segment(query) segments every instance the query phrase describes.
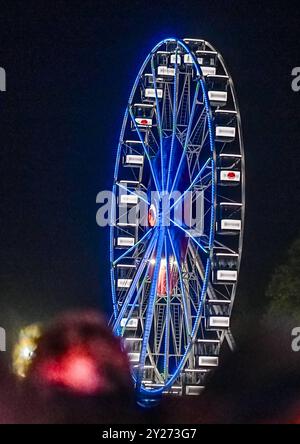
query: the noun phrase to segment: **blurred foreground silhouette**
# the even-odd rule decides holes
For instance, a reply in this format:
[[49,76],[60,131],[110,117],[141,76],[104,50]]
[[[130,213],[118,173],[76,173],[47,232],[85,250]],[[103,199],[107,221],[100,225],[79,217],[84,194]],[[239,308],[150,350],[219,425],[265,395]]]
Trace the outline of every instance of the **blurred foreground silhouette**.
[[136,406],[127,356],[122,349],[120,340],[112,335],[104,317],[92,311],[70,312],[57,318],[41,337],[28,376],[23,380],[15,380],[4,367],[0,367],[1,386],[0,391],[0,423],[63,423],[136,424],[140,423],[157,424],[254,423],[300,423],[300,353],[293,352],[291,346],[291,331],[294,326],[284,319],[276,323],[266,320],[263,326],[248,329],[254,333],[247,336],[235,354],[224,354],[220,368],[209,379],[205,392],[199,397],[177,397],[165,396],[158,407],[150,410],[144,410]]

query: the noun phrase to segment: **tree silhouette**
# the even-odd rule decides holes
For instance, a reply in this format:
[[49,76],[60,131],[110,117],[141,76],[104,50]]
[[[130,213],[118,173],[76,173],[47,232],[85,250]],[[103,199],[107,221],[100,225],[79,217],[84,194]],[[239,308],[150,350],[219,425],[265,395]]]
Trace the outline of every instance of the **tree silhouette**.
[[280,317],[286,316],[294,319],[300,321],[300,237],[298,237],[292,244],[287,253],[286,259],[284,264],[282,264],[276,268],[269,284],[266,295],[270,302],[268,310],[268,315],[282,316]]

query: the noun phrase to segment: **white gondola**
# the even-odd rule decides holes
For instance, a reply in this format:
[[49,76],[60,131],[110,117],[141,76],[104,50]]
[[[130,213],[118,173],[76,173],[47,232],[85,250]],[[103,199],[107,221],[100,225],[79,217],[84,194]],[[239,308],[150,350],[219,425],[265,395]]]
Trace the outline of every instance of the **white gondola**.
[[220,173],[220,182],[224,184],[231,184],[236,183],[236,184],[240,183],[240,173],[239,171],[229,170],[221,170]]
[[133,329],[136,329],[138,326],[138,318],[130,318],[128,321],[128,318],[122,318],[120,322],[121,329],[122,328]]
[[157,54],[157,66],[158,64],[157,71],[157,75],[163,77],[171,77],[171,78],[175,76],[175,68],[169,66],[170,57],[170,53],[166,51],[158,51]]
[[223,282],[230,283],[235,283],[237,280],[237,271],[233,270],[217,270],[216,277],[216,281],[219,283]]
[[230,317],[228,316],[211,316],[207,318],[207,322],[206,325],[207,329],[213,330],[217,330],[228,329],[230,326]]
[[210,372],[211,371],[207,369],[193,368],[186,368],[184,371],[185,373],[190,374],[200,374],[198,373],[206,374]]
[[124,158],[124,166],[129,167],[142,167],[144,164],[144,156],[140,155],[131,154],[127,154]]
[[237,117],[237,111],[221,110],[215,110],[215,140],[218,142],[231,142],[235,139],[236,135]]
[[129,353],[127,354],[129,359],[130,363],[134,364],[139,362],[140,358],[140,353]]
[[133,228],[138,226],[138,223],[136,222],[117,222],[117,227],[124,228]]
[[217,253],[214,255],[213,274],[213,282],[216,284],[232,284],[236,283],[238,275],[238,265],[239,255],[235,253]]
[[200,356],[198,357],[198,361],[197,363],[200,368],[205,367],[217,367],[219,364],[219,358],[216,356]]
[[203,392],[205,388],[204,386],[192,385],[186,385],[185,390],[185,394],[189,396],[198,396]]
[[229,77],[222,75],[206,75],[206,80],[208,88],[208,95],[210,102],[211,106],[216,107],[221,107],[227,104],[228,95],[227,91],[229,82]]
[[137,205],[139,199],[137,195],[131,194],[121,194],[119,200],[120,205],[123,205],[127,206],[132,205]]
[[216,68],[217,64],[218,56],[217,52],[213,51],[209,51],[198,50],[196,53],[197,60],[198,62],[201,67],[202,72],[204,76],[212,75],[216,75]]
[[134,246],[135,242],[135,238],[133,237],[118,236],[117,239],[116,246],[120,248],[125,248]]
[[[154,109],[153,105],[152,104],[148,104],[142,103],[144,104],[134,104],[133,107],[133,112],[135,119],[135,121],[139,129],[148,129],[153,126],[152,125],[152,120]],[[133,122],[132,124],[132,128],[134,128]]]
[[134,189],[138,186],[140,182],[136,180],[121,180],[118,182],[124,186],[129,187],[130,187]]
[[118,263],[117,265],[117,269],[120,270],[132,270],[136,269],[136,265],[135,264],[123,263]]
[[139,154],[143,151],[143,145],[141,141],[131,140],[126,140],[124,146],[123,165],[126,167],[136,167],[141,168],[144,164],[144,155]]
[[[224,299],[220,300],[213,299],[206,301],[205,312],[206,310],[206,326],[208,330],[226,329],[229,328],[230,319],[230,315],[231,301]],[[218,351],[219,344],[215,347],[214,351],[212,350],[213,353]]]
[[224,314],[226,313],[227,315],[228,311],[228,307],[230,306],[231,302],[230,300],[226,299],[207,299],[206,302],[207,306],[211,308],[211,312],[213,313],[216,312]]
[[132,279],[123,278],[119,278],[118,280],[117,278],[117,288],[120,289],[126,289],[130,288],[130,287],[132,283]]
[[184,59],[183,57],[184,63],[184,64],[188,65],[192,65],[193,63],[193,56],[192,58],[191,54],[187,53],[188,54],[184,54]]
[[[127,214],[124,215],[120,215],[120,220],[117,222],[115,244],[116,248],[125,248],[132,247],[135,245],[136,241],[136,227],[135,223],[130,224],[127,220]],[[127,210],[124,206],[126,213],[127,213]]]
[[228,186],[229,185],[239,185],[241,181],[241,155],[233,154],[223,154],[223,153],[218,156],[218,167],[219,173],[218,177],[220,185]]
[[134,343],[138,342],[138,343],[142,342],[142,338],[132,337],[125,337],[126,344],[127,343]]
[[[138,353],[139,354],[141,350],[142,338],[130,337],[125,337],[124,345],[126,350],[127,354],[136,353]],[[128,328],[127,326],[126,334],[128,334]],[[136,330],[136,327],[134,327],[134,330]],[[130,332],[130,327],[129,330]]]
[[122,262],[117,264],[117,278],[120,279],[127,279],[125,280],[131,279],[136,269],[136,265],[132,262],[133,263],[127,263],[129,262],[123,263]]
[[152,74],[145,74],[144,77],[145,88],[143,92],[143,99],[146,100],[151,99],[151,101],[155,100],[157,95],[158,100],[159,98],[160,100],[163,96],[163,79],[156,78],[156,89],[155,87]]
[[225,234],[232,235],[239,234],[241,230],[242,225],[241,220],[241,215],[242,203],[235,203],[221,202],[219,205],[216,226],[218,234]]
[[120,188],[119,192],[118,201],[119,205],[124,206],[134,206],[138,204],[139,200],[139,191],[137,188],[139,185],[139,181],[127,180],[120,180],[118,183],[120,184]]

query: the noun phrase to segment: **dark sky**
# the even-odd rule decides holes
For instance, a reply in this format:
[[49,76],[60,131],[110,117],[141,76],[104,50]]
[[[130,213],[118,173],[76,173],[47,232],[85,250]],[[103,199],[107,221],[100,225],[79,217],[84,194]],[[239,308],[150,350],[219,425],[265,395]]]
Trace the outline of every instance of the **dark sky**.
[[97,209],[95,198],[98,191],[111,188],[115,152],[123,113],[133,80],[141,63],[154,44],[162,38],[170,36],[203,38],[210,41],[223,53],[235,82],[242,114],[247,166],[247,205],[245,243],[238,304],[243,310],[261,310],[264,305],[263,292],[275,265],[284,260],[284,252],[297,233],[300,216],[299,208],[300,95],[291,90],[291,69],[300,65],[300,4],[289,1],[194,1],[190,0],[140,1],[18,1],[0,2],[0,63],[7,71],[7,93],[0,93],[0,190],[1,194],[0,225],[1,246],[0,289],[0,324],[12,334],[20,325],[37,320],[45,320],[62,309],[74,306],[102,306],[109,308],[110,299],[108,247],[108,231],[97,227],[95,217]]

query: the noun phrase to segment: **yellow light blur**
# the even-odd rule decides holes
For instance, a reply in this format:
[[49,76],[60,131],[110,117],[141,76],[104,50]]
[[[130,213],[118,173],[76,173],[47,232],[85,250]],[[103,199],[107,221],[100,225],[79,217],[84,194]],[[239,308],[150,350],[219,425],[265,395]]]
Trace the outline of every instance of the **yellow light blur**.
[[19,335],[19,339],[13,350],[13,370],[16,375],[22,378],[26,377],[36,350],[38,341],[41,335],[41,328],[39,324],[33,324],[21,329]]

